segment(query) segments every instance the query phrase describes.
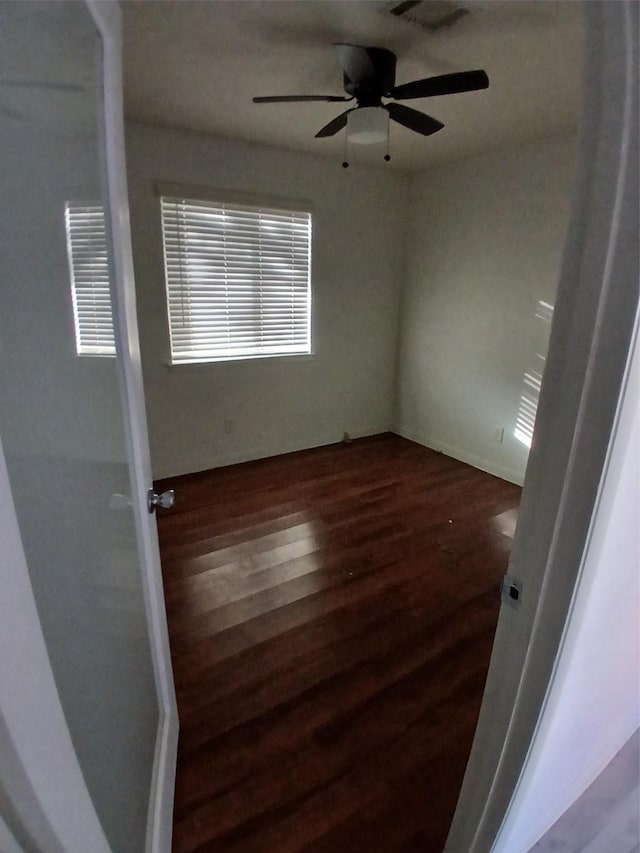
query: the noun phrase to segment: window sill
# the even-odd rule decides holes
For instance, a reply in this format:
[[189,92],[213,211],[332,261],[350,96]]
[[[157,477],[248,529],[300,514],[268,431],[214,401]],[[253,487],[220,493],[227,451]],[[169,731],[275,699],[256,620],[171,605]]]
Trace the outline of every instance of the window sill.
[[208,359],[173,362],[169,361],[164,364],[170,370],[187,368],[220,367],[227,365],[246,365],[259,363],[278,364],[310,361],[315,357],[315,353],[311,353],[263,355],[264,356],[244,356],[236,358],[220,359]]

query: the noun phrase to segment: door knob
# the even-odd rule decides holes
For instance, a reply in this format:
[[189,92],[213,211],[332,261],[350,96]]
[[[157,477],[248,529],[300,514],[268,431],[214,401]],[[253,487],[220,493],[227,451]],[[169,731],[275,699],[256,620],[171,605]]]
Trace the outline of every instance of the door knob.
[[160,494],[156,493],[153,489],[149,489],[147,496],[147,503],[149,512],[154,513],[157,506],[159,506],[165,509],[170,509],[174,506],[175,500],[175,490],[168,490]]

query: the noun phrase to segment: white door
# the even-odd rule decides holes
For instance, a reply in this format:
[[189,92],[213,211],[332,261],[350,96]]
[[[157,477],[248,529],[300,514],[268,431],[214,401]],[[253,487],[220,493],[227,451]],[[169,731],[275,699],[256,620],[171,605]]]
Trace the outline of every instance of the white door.
[[139,356],[128,223],[123,134],[119,11],[116,3],[1,3],[0,8],[0,411],[0,508],[2,607],[0,614],[0,809],[5,824],[23,849],[132,853],[169,850],[177,726],[155,522],[146,505],[151,476]]

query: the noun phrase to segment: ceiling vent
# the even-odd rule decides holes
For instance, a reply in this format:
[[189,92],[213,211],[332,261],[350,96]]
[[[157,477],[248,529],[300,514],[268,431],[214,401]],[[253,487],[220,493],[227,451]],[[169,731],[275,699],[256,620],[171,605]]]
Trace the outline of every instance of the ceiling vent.
[[432,32],[436,32],[441,29],[450,27],[469,13],[468,9],[453,0],[393,0],[381,9],[382,14],[391,15],[397,18],[412,23]]

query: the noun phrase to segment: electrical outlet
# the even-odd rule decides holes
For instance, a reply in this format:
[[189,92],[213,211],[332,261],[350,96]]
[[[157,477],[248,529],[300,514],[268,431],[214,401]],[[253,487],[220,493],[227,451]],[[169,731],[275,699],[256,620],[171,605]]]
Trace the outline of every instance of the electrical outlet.
[[503,443],[504,435],[504,428],[500,427],[496,427],[494,431],[493,441],[497,443]]

